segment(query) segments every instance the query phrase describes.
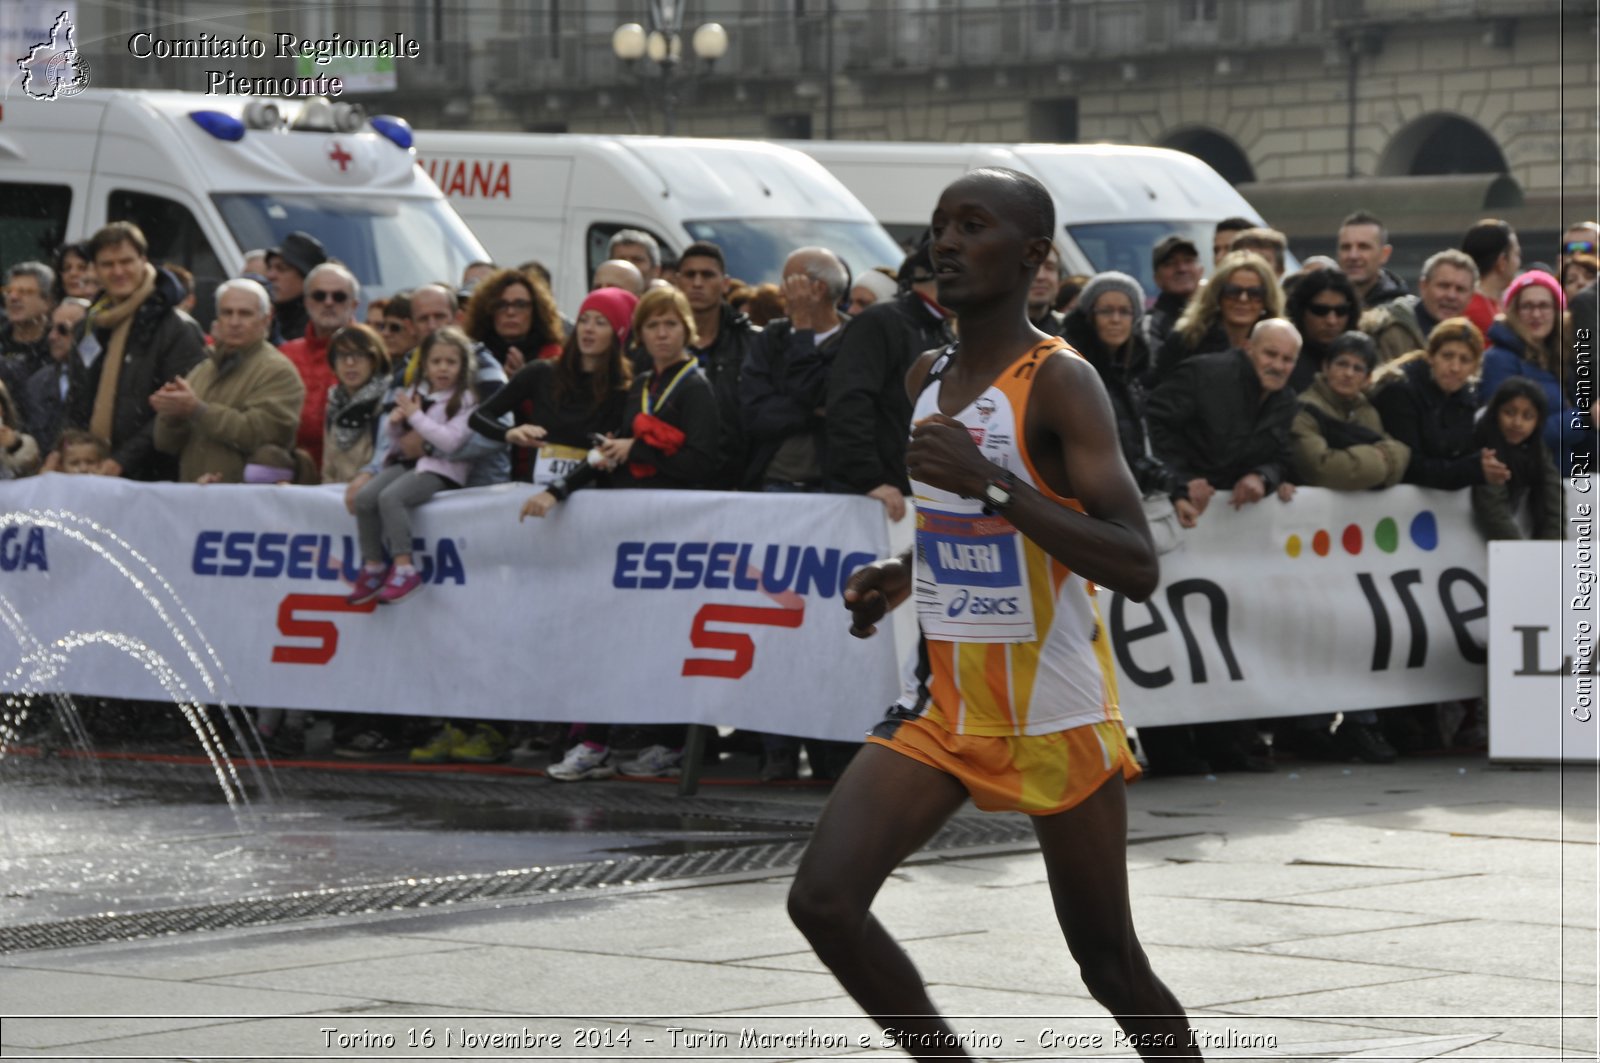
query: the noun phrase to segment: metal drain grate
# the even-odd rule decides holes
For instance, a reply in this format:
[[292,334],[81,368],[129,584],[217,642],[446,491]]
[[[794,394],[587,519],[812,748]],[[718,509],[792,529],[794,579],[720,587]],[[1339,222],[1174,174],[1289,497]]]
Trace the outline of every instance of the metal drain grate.
[[[306,919],[346,916],[388,910],[405,910],[471,901],[600,890],[610,887],[766,871],[780,873],[794,869],[804,850],[804,841],[750,845],[684,854],[641,857],[575,865],[429,878],[411,878],[396,882],[124,914],[115,913],[0,928],[0,953],[66,947],[209,930],[233,929]],[[981,819],[956,818],[930,842],[927,851],[949,851],[1034,841],[1028,823],[988,817]]]

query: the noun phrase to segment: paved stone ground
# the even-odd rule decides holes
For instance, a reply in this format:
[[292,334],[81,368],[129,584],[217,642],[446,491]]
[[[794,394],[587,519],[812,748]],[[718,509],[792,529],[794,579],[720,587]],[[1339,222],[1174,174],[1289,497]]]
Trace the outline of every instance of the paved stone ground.
[[[1136,922],[1155,967],[1214,1041],[1207,1058],[1414,1060],[1596,1059],[1596,773],[1590,769],[1513,770],[1487,767],[1480,758],[1439,757],[1381,767],[1320,765],[1217,780],[1146,780],[1130,790],[1130,867]],[[733,1059],[894,1058],[784,917],[788,874],[769,871],[476,904],[0,956],[0,1056],[86,1059],[561,1058]],[[1018,852],[934,856],[911,863],[886,885],[876,908],[921,968],[939,1005],[983,1043],[975,1053],[991,1059],[1131,1058],[1110,1021],[1084,992],[1054,924],[1037,855]],[[815,807],[822,794],[796,790],[792,800]],[[841,1038],[842,1048],[805,1047]]]

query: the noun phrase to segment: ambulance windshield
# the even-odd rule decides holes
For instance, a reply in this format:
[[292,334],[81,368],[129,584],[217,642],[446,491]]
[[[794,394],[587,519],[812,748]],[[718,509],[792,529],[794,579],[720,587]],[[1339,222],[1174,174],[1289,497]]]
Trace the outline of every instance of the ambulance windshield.
[[906,254],[877,222],[826,220],[799,218],[769,218],[765,219],[725,219],[685,222],[686,231],[695,239],[713,242],[724,252],[727,274],[751,284],[780,283],[784,261],[791,252],[805,246],[822,246],[834,251],[847,265],[853,277],[882,264],[896,269]]
[[412,197],[258,193],[217,193],[212,197],[241,249],[272,248],[291,232],[303,231],[315,236],[332,256],[346,265],[360,280],[363,298],[370,299],[438,280],[455,281],[469,263],[490,258],[468,228],[443,200]]

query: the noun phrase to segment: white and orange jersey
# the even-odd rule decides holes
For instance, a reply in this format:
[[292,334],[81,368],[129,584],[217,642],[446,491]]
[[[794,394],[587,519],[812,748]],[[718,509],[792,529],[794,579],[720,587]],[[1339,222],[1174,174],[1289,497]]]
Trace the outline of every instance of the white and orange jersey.
[[[1120,718],[1110,648],[1095,602],[1096,588],[1017,531],[1004,516],[987,512],[981,500],[966,499],[913,479],[916,514],[915,596],[925,648],[899,705],[959,735],[1040,735]],[[1079,501],[1057,495],[1043,482],[1027,450],[1025,417],[1036,372],[1044,360],[1062,350],[1077,358],[1063,340],[1053,338],[1036,344],[1003,372],[990,387],[954,417],[967,427],[983,455],[1055,502],[1081,510]],[[939,412],[939,363],[915,405],[913,421]]]

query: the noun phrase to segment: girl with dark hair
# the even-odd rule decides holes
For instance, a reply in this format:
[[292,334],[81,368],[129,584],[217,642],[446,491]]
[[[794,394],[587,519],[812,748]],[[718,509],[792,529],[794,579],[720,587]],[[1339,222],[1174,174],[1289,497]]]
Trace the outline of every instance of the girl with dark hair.
[[[534,362],[522,368],[472,415],[471,425],[481,436],[513,443],[513,480],[534,482],[542,488],[574,471],[587,458],[592,436],[615,428],[623,419],[624,405],[633,374],[624,352],[637,298],[621,288],[597,288],[583,301],[574,329],[558,358]],[[516,424],[510,429],[499,423],[500,416],[512,410]],[[532,499],[548,497],[543,491]]]
[[1295,368],[1290,376],[1289,385],[1297,394],[1305,394],[1328,358],[1330,346],[1336,339],[1356,327],[1362,312],[1361,298],[1347,275],[1337,269],[1321,269],[1302,274],[1286,295],[1285,315],[1299,331],[1303,341]]
[[558,357],[566,337],[558,309],[548,287],[536,277],[516,270],[503,269],[484,279],[475,289],[465,309],[464,329],[469,336],[485,346],[510,375],[528,363]]
[[1499,385],[1475,426],[1474,439],[1479,446],[1492,450],[1510,471],[1510,479],[1504,483],[1475,485],[1471,497],[1475,521],[1487,540],[1562,539],[1564,520],[1562,482],[1551,454],[1539,435],[1548,412],[1544,391],[1535,381],[1512,376]]
[[86,299],[92,304],[100,295],[101,288],[95,274],[87,242],[71,242],[63,245],[58,251],[55,263],[57,298],[74,297]]

